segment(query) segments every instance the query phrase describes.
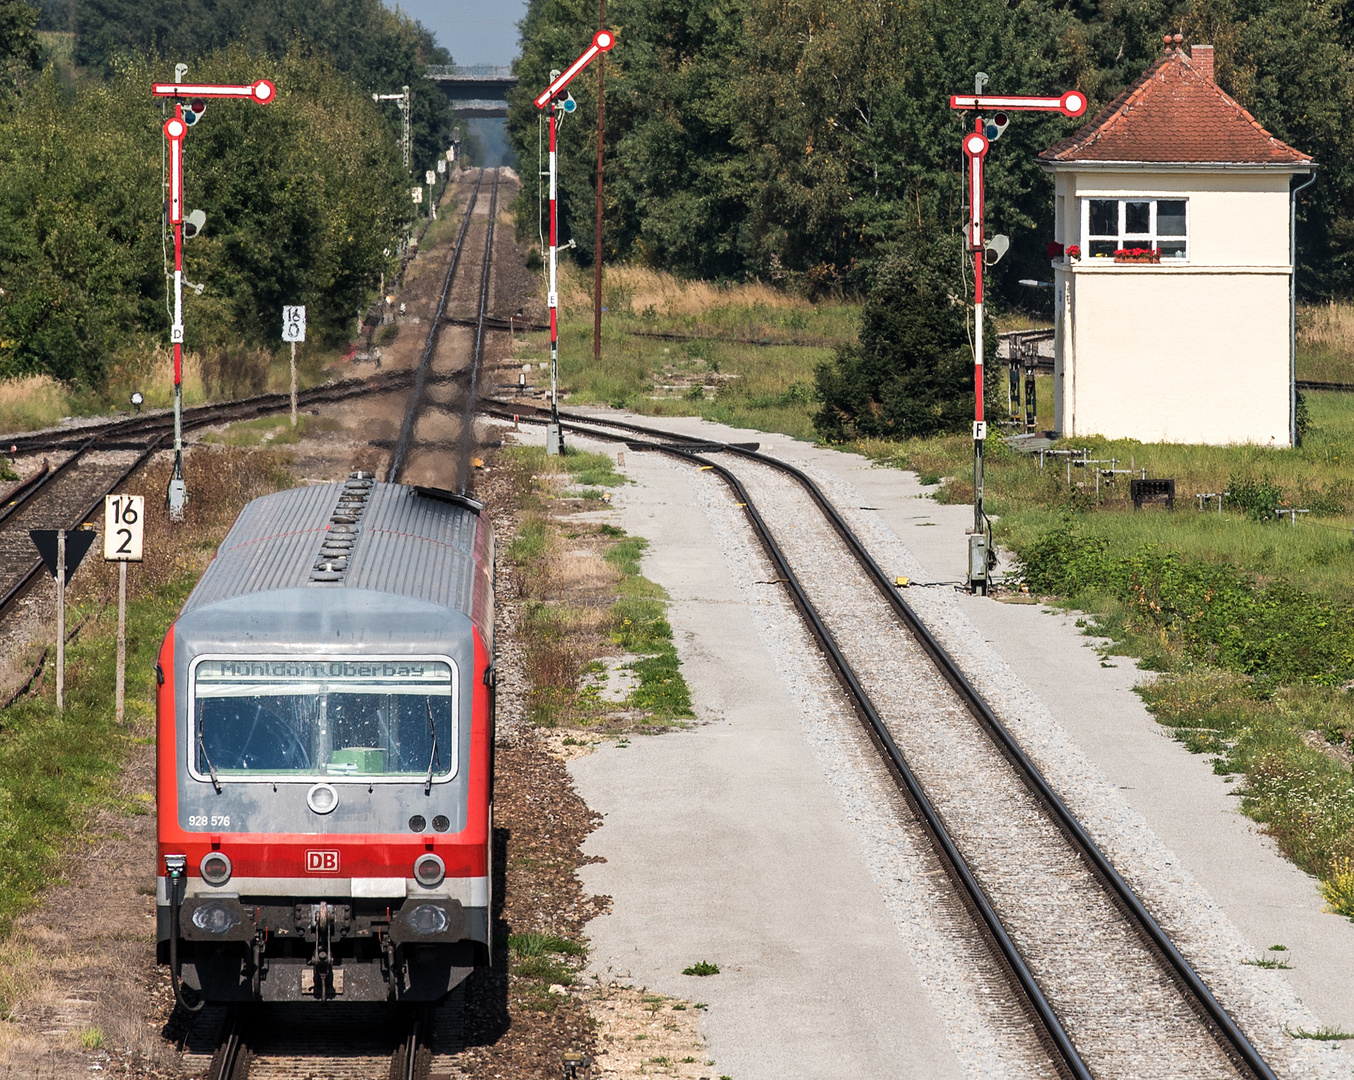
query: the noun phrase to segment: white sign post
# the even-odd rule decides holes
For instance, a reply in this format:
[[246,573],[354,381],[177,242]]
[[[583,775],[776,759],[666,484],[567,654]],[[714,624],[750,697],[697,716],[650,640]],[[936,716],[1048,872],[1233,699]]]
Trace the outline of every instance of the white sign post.
[[126,620],[127,584],[127,564],[131,561],[142,561],[144,520],[144,496],[124,495],[105,496],[104,557],[106,561],[118,561],[119,567],[117,646],[115,708],[116,721],[121,724],[125,715]]
[[435,171],[430,169],[425,171],[425,182],[428,188],[428,197],[431,219],[436,220],[437,216],[436,209],[436,203],[433,193],[433,187],[436,182],[437,174]]
[[291,423],[294,428],[298,423],[297,404],[296,344],[300,342],[304,343],[306,336],[306,310],[304,305],[283,307],[283,317],[282,340],[291,344],[290,367]]

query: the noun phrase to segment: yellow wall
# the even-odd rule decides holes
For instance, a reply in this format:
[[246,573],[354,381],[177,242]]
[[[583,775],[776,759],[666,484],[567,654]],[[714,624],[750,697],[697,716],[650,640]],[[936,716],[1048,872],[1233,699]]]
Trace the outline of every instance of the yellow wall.
[[1055,347],[1055,425],[1066,436],[1095,434],[1151,441],[1289,446],[1289,173],[1173,172],[1057,173],[1056,182],[1058,240],[1085,248],[1080,201],[1085,198],[1163,197],[1188,199],[1189,258],[1155,265],[1115,265],[1110,258],[1055,262],[1057,311]]

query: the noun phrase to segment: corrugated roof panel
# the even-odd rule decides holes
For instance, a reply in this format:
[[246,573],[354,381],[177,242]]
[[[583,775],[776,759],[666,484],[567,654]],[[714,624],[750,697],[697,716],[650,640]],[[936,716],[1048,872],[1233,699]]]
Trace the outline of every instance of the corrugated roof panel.
[[335,527],[331,520],[346,489],[344,484],[325,484],[293,489],[257,499],[246,506],[186,604],[184,611],[249,593],[292,588],[344,588],[377,591],[423,600],[483,617],[477,606],[475,557],[492,551],[489,520],[454,502],[419,494],[414,488],[372,482],[358,522],[351,527],[352,546],[346,569],[333,581],[311,580],[322,545]]

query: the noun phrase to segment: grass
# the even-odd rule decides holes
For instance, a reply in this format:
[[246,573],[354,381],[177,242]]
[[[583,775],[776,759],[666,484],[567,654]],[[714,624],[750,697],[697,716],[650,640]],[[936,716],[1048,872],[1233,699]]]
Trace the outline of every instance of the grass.
[[539,1012],[553,1012],[557,1004],[557,992],[551,993],[550,987],[566,987],[573,984],[587,950],[579,943],[555,935],[539,932],[524,932],[511,935],[508,942],[511,975],[521,982],[517,988],[523,1008]]
[[220,432],[208,432],[203,437],[203,442],[236,447],[246,447],[291,445],[322,432],[336,430],[340,425],[331,419],[303,413],[298,415],[296,427],[292,427],[289,413],[262,417],[252,420],[233,423]]
[[[613,734],[628,730],[659,731],[692,715],[690,697],[666,618],[666,593],[640,573],[640,558],[648,542],[612,525],[575,524],[568,515],[593,492],[626,483],[608,455],[570,451],[552,458],[540,447],[514,447],[503,452],[520,508],[517,534],[505,550],[519,575],[525,602],[519,628],[526,646],[530,717],[538,726],[575,725]],[[628,665],[639,682],[624,703],[604,701],[595,682],[585,687],[583,676],[605,670],[597,659],[619,651],[639,657]]]
[[1286,1031],[1292,1038],[1327,1041],[1341,1041],[1354,1039],[1354,1034],[1335,1028],[1324,1026],[1313,1031],[1301,1028]]
[[83,1029],[78,1033],[77,1041],[81,1048],[87,1050],[96,1050],[103,1046],[105,1039],[103,1030],[95,1025]]
[[[701,977],[707,977],[720,974],[720,969],[718,965],[704,960],[698,962],[682,970],[682,975]],[[697,1008],[703,1007],[697,1004]]]
[[[1061,521],[1065,512],[1091,525],[1115,552],[1127,553],[1151,544],[1162,545],[1189,559],[1224,564],[1271,578],[1282,577],[1302,589],[1331,598],[1345,597],[1354,560],[1354,485],[1349,472],[1354,458],[1354,395],[1314,392],[1307,395],[1312,425],[1301,447],[1290,451],[1247,446],[1218,447],[1097,439],[1065,440],[1095,460],[1117,460],[1116,468],[1146,468],[1148,476],[1176,479],[1176,513],[1133,512],[1125,475],[1101,484],[1097,497],[1092,470],[1072,468],[1070,485],[1066,459],[1047,458],[1042,469],[1037,455],[1018,455],[997,439],[989,439],[985,459],[987,505],[1003,541],[1018,551]],[[852,447],[878,463],[915,470],[924,482],[946,481],[937,498],[944,503],[971,501],[972,441],[966,434],[900,442],[867,441]],[[1259,522],[1225,500],[1223,514],[1198,512],[1195,493],[1231,491],[1243,483],[1277,488],[1275,503],[1313,510],[1295,525],[1279,522],[1271,514]]]
[[[602,360],[592,360],[591,276],[571,268],[562,277],[560,339],[561,380],[570,404],[608,404],[655,416],[699,416],[737,426],[781,431],[811,440],[814,367],[856,334],[859,305],[842,302],[811,303],[760,283],[725,286],[677,278],[641,267],[607,267],[605,280]],[[549,356],[547,335],[531,334],[518,354],[524,362],[542,362]],[[748,339],[771,344],[748,344]]]
[[[168,346],[154,341],[122,350],[110,358],[102,384],[92,387],[62,384],[46,375],[0,381],[0,434],[15,434],[54,426],[64,418],[132,412],[130,397],[135,390],[143,394],[145,409],[170,408],[173,401],[172,352]],[[248,350],[238,347],[183,354],[182,387],[185,407],[262,393],[287,391],[290,385],[290,351]],[[328,367],[338,359],[338,352],[304,344],[297,349],[298,387],[305,389],[323,382],[330,374]]]

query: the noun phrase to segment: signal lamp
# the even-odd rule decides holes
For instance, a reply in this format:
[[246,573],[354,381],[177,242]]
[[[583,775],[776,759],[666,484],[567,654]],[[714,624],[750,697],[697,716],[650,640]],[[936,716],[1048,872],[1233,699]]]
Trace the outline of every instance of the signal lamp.
[[445,865],[440,857],[431,853],[425,853],[417,858],[414,864],[414,875],[419,884],[429,887],[433,887],[441,883],[445,876]]
[[203,879],[209,884],[215,886],[223,885],[230,879],[232,872],[232,865],[230,859],[223,853],[213,851],[204,856],[200,863],[200,871]]
[[985,121],[984,132],[989,141],[994,141],[1002,135],[1009,125],[1010,121],[1009,113],[997,112]]

